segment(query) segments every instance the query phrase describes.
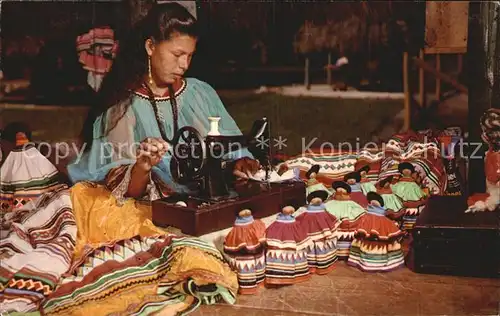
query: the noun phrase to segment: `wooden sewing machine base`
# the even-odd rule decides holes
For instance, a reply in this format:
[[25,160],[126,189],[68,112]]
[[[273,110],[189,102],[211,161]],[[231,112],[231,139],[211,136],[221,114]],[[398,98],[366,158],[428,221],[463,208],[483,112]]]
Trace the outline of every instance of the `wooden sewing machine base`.
[[[218,202],[208,202],[194,197],[183,198],[173,196],[168,198],[155,201],[152,204],[152,219],[154,224],[160,227],[165,227],[172,226],[178,228],[185,234],[198,237],[202,235],[232,227],[238,212],[244,209],[250,209],[254,218],[258,219],[270,216],[279,212],[283,206],[289,205],[298,208],[306,204],[305,194],[306,192],[304,182],[293,182],[291,183],[272,183],[270,190],[262,192],[260,194],[249,197],[239,197]],[[187,207],[175,205],[179,200],[184,201],[187,205]]]

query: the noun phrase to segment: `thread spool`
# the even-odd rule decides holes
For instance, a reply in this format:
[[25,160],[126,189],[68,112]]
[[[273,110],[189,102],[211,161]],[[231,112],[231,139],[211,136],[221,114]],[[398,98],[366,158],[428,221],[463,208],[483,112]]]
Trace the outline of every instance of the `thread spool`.
[[220,134],[219,129],[219,125],[220,117],[208,117],[208,119],[210,123],[210,129],[208,133],[209,136],[219,136]]

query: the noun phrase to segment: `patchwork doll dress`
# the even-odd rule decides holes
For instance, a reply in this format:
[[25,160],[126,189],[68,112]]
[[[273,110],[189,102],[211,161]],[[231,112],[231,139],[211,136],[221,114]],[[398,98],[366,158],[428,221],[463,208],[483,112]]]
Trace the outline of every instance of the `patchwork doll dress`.
[[2,212],[9,212],[18,208],[22,207],[30,201],[34,200],[44,193],[54,190],[59,184],[59,174],[57,168],[44,156],[38,150],[34,145],[22,144],[18,144],[7,156],[0,169],[0,203]]
[[356,267],[363,271],[372,272],[386,272],[404,266],[404,255],[400,241],[405,233],[399,229],[396,223],[385,217],[385,208],[381,206],[368,205],[367,214],[360,218],[357,224],[354,238],[352,242],[348,259],[348,264]]
[[306,280],[310,278],[310,274],[308,260],[308,250],[312,244],[305,227],[298,222],[293,215],[282,212],[277,215],[276,221],[269,226],[266,231],[266,284],[279,285],[295,284]]
[[326,274],[332,270],[337,259],[337,250],[336,246],[337,238],[335,233],[339,223],[336,217],[326,211],[325,205],[322,203],[318,205],[309,204],[306,209],[306,211],[299,215],[296,219],[306,232],[311,242],[307,249],[307,254],[308,262],[311,273],[322,274]]

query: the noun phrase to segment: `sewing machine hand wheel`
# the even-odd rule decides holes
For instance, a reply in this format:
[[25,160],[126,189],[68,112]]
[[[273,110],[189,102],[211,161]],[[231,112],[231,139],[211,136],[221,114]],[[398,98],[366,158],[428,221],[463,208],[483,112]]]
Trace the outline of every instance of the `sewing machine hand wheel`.
[[175,181],[181,184],[187,184],[197,179],[201,176],[205,166],[206,154],[206,148],[204,140],[200,133],[194,128],[190,126],[185,126],[178,130],[173,140],[172,157],[170,165],[171,173]]

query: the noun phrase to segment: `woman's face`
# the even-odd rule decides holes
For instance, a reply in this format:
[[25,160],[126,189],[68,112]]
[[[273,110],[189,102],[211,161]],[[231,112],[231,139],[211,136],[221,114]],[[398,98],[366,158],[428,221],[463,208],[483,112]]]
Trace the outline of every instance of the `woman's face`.
[[158,86],[162,86],[173,83],[182,77],[189,67],[191,60],[196,48],[196,39],[190,36],[178,34],[173,36],[170,40],[157,43],[153,43],[151,40],[146,41],[146,50],[151,59],[151,70],[154,83]]

